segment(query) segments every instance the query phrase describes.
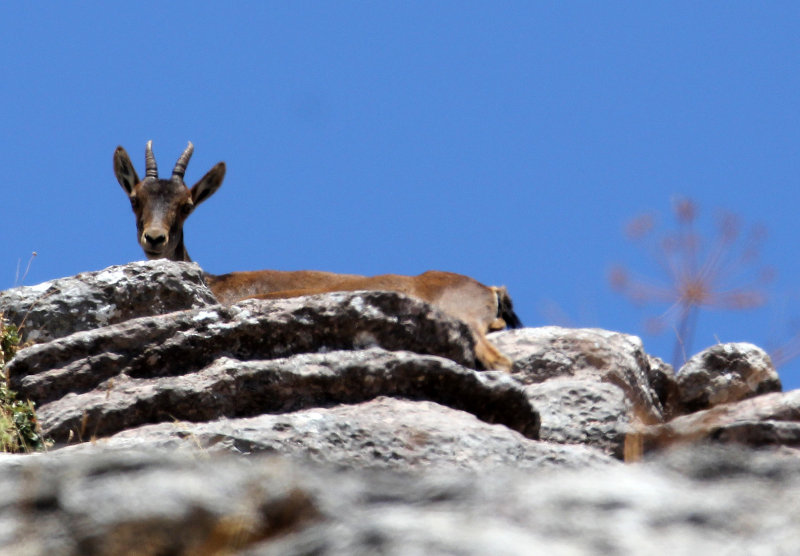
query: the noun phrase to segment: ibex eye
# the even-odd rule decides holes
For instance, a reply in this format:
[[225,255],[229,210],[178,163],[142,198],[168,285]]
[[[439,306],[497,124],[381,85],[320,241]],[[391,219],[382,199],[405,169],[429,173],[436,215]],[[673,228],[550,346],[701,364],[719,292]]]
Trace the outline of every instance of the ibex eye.
[[181,211],[184,216],[188,216],[191,212],[193,208],[194,207],[190,204],[186,204],[181,207]]
[[134,197],[131,197],[130,200],[132,208],[135,210],[139,208],[139,203],[140,205],[138,198]]

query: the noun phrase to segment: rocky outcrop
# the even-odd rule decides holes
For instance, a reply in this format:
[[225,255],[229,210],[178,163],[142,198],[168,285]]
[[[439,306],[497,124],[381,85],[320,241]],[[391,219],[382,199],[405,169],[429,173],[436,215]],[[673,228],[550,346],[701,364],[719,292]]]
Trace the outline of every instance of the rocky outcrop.
[[479,472],[507,466],[522,469],[551,468],[555,469],[580,468],[610,465],[615,461],[595,450],[578,445],[565,445],[535,441],[505,425],[492,425],[470,413],[453,409],[444,404],[382,396],[362,403],[334,405],[275,414],[265,414],[244,418],[225,418],[204,422],[173,421],[129,429],[109,437],[69,447],[69,451],[93,451],[98,448],[119,450],[132,449],[164,449],[207,453],[262,454],[281,454],[298,459],[339,466],[344,468],[389,469],[420,472],[429,469]]
[[[784,394],[768,356],[750,344],[724,344],[700,353],[678,372],[645,351],[638,337],[596,329],[533,328],[493,333],[488,338],[515,362],[511,373],[476,371],[473,339],[467,326],[420,301],[392,292],[346,292],[280,300],[250,300],[226,307],[215,302],[194,264],[153,260],[0,293],[0,310],[18,322],[33,345],[21,350],[6,368],[13,388],[36,403],[41,427],[57,443],[49,454],[0,458],[0,482],[6,481],[0,512],[0,544],[15,553],[129,554],[556,553],[641,553],[643,545],[676,554],[705,548],[711,554],[733,544],[746,553],[767,543],[788,554],[800,550],[797,517],[779,509],[800,493],[800,399],[797,391]],[[647,463],[625,466],[619,461],[645,457]]]
[[45,342],[80,331],[94,329],[126,321],[133,318],[213,305],[217,302],[203,280],[203,272],[196,263],[178,263],[162,260],[154,260],[119,266],[113,266],[101,271],[84,273],[71,277],[53,280],[33,286],[20,287],[0,292],[0,310],[8,321],[18,325],[23,323],[27,339],[36,342]]
[[[685,437],[683,432],[672,433],[663,423],[683,414],[723,402],[734,402],[781,388],[768,356],[750,344],[717,345],[693,358],[676,377],[669,366],[646,353],[639,338],[598,329],[576,330],[550,327],[492,333],[489,339],[514,360],[512,374],[474,371],[474,347],[467,327],[426,304],[391,292],[347,292],[273,301],[250,300],[231,306],[217,305],[203,282],[201,269],[193,264],[150,260],[0,293],[4,314],[18,317],[24,310],[27,339],[40,343],[21,351],[8,367],[12,387],[36,403],[44,432],[60,443],[99,438],[161,422],[187,421],[200,424],[224,418],[233,419],[332,407],[338,404],[362,404],[383,396],[433,402],[452,409],[467,411],[484,422],[501,424],[525,437],[563,445],[585,445],[621,459],[632,435],[650,439]],[[647,447],[665,444],[648,440]]]
[[659,400],[649,381],[650,361],[638,337],[597,329],[566,329],[558,327],[543,327],[512,330],[493,335],[492,339],[500,349],[509,355],[514,362],[512,373],[522,384],[539,384],[551,379],[567,377],[574,379],[613,384],[621,390],[636,408],[641,417],[651,422],[658,422],[663,418]]
[[800,389],[785,393],[773,393],[751,398],[735,403],[720,404],[709,409],[682,416],[662,425],[647,428],[645,436],[648,447],[655,448],[690,442],[709,441],[736,443],[758,447],[766,445],[778,445],[800,447]]
[[14,320],[24,313],[27,339],[39,343],[20,352],[7,368],[13,389],[36,403],[44,432],[60,443],[98,438],[156,423],[179,420],[197,423],[333,407],[339,404],[362,404],[383,396],[433,402],[452,409],[466,411],[485,422],[502,424],[526,437],[564,445],[585,445],[621,459],[632,435],[647,438],[684,438],[684,432],[670,432],[675,417],[722,403],[732,403],[781,388],[768,356],[754,346],[739,343],[715,346],[696,356],[675,376],[669,366],[646,353],[638,337],[596,329],[576,330],[550,327],[492,333],[489,338],[515,362],[511,374],[475,371],[474,345],[466,325],[417,300],[389,292],[346,292],[273,301],[251,300],[227,307],[217,304],[204,284],[202,270],[194,264],[150,260],[0,293],[3,312]]
[[650,550],[666,554],[730,554],[776,554],[795,554],[800,548],[800,514],[794,509],[800,490],[800,459],[780,453],[705,447],[671,453],[645,464],[558,471],[505,468],[479,474],[459,472],[416,474],[375,471],[368,473],[300,463],[282,458],[190,457],[160,452],[102,452],[0,459],[0,489],[5,494],[0,509],[0,544],[8,554],[121,555],[192,555],[411,554],[516,555],[539,554],[641,554]]
[[538,438],[539,416],[525,395],[507,378],[498,373],[482,374],[466,369],[443,358],[376,349],[370,350],[309,354],[270,360],[244,361],[222,356],[195,372],[156,378],[133,378],[124,372],[86,392],[66,396],[41,405],[38,411],[44,433],[58,441],[95,438],[144,424],[180,419],[198,422],[227,417],[250,416],[265,413],[283,413],[314,407],[325,407],[335,404],[361,402],[388,395],[417,400],[431,400],[456,409],[463,409],[490,423],[500,423],[530,438]]
[[427,304],[401,295],[388,292],[348,292],[270,301],[250,300],[230,307],[218,306],[130,320],[124,323],[78,333],[21,351],[9,366],[12,387],[27,397],[40,403],[47,403],[70,393],[83,393],[122,373],[131,378],[145,379],[179,375],[200,370],[222,355],[240,360],[273,359],[301,353],[359,349],[377,346],[387,349],[402,349],[445,357],[466,366],[472,365],[475,360],[472,341],[465,324],[447,317]]
[[692,357],[681,369],[677,377],[679,401],[685,413],[706,409],[719,404],[733,402],[771,392],[780,392],[782,389],[780,380],[768,354],[756,346],[748,343],[715,345]]
[[539,411],[541,419],[540,436],[542,440],[565,444],[578,444],[592,446],[621,459],[624,455],[626,437],[633,430],[632,423],[635,419],[631,404],[620,389],[612,385],[598,381],[563,379],[554,379],[533,387],[526,387],[526,392],[534,407]]
[[647,373],[648,381],[651,386],[661,405],[663,419],[667,421],[680,414],[683,410],[680,400],[680,394],[673,367],[659,358],[648,355],[649,364]]
[[[625,439],[630,432],[632,423],[656,424],[664,421],[664,407],[651,379],[659,370],[664,377],[663,364],[647,355],[639,338],[633,336],[597,329],[568,329],[556,327],[504,331],[489,335],[490,339],[514,361],[511,375],[525,386],[525,390],[542,417],[541,439],[553,442],[590,445],[621,458],[624,452]],[[666,389],[664,379],[655,384]]]

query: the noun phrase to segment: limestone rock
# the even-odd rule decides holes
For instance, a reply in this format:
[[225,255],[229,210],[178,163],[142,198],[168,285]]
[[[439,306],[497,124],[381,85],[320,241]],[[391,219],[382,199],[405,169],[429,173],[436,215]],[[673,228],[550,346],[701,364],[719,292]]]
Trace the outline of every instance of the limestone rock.
[[50,554],[90,556],[110,554],[247,555],[422,554],[507,555],[640,554],[650,546],[665,554],[730,554],[793,554],[800,552],[800,513],[794,510],[800,491],[800,460],[773,452],[763,455],[747,451],[703,449],[633,466],[616,465],[562,472],[505,469],[479,474],[458,472],[419,474],[338,470],[274,458],[198,457],[194,455],[134,452],[46,455],[34,457],[0,459],[0,487],[5,496],[0,508],[0,544],[9,554]]
[[205,308],[131,320],[119,324],[82,332],[21,350],[7,367],[13,389],[40,405],[59,399],[69,393],[81,394],[96,388],[110,379],[140,379],[176,376],[199,371],[224,354],[240,360],[271,359],[302,353],[365,348],[373,346],[442,356],[471,367],[475,361],[472,338],[466,325],[447,316],[425,303],[391,292],[346,292],[271,301],[250,300],[228,307],[217,305]]
[[70,439],[82,440],[107,435],[144,424],[180,419],[197,422],[226,417],[254,416],[263,413],[281,413],[342,403],[356,403],[386,395],[433,401],[451,407],[468,411],[484,421],[502,424],[530,438],[538,438],[539,417],[522,390],[501,372],[481,373],[460,366],[446,359],[409,353],[371,349],[320,354],[304,354],[271,360],[242,361],[222,356],[201,369],[165,377],[135,378],[120,365],[121,374],[89,391],[67,395],[40,405],[37,413],[44,433],[60,442]]
[[620,463],[596,450],[582,446],[570,446],[532,440],[503,425],[492,425],[478,419],[474,415],[431,402],[380,397],[363,403],[317,407],[275,415],[264,414],[246,418],[222,419],[198,423],[174,421],[128,429],[108,438],[64,448],[69,451],[95,451],[99,449],[133,449],[151,451],[155,449],[184,450],[206,453],[265,454],[282,454],[298,459],[350,468],[378,468],[420,472],[426,471],[461,470],[485,473],[500,467],[513,467],[519,469],[555,469],[586,468]]
[[632,431],[632,405],[621,389],[611,384],[595,381],[563,378],[549,380],[542,383],[527,386],[525,390],[534,407],[539,411],[541,418],[540,439],[563,444],[581,444],[595,447],[610,455],[623,459],[626,435]]
[[737,402],[717,405],[711,408],[676,418],[668,423],[646,428],[644,434],[644,442],[647,449],[662,448],[677,444],[694,443],[702,441],[712,441],[743,444],[751,446],[780,445],[800,448],[800,389],[785,393],[774,393],[762,395]]
[[586,379],[611,384],[619,388],[631,402],[635,418],[646,423],[663,422],[663,411],[660,400],[649,381],[650,361],[638,337],[597,329],[571,329],[549,326],[547,327],[509,330],[491,334],[489,339],[514,362],[512,374],[515,378],[525,384],[541,383],[554,378],[565,378]]
[[204,307],[218,303],[203,280],[203,273],[198,264],[161,260],[132,263],[45,282],[37,285],[20,287],[0,292],[0,310],[10,322],[17,324],[24,322],[23,334],[26,340],[45,342],[84,330],[88,330],[122,322],[137,317],[162,314],[179,310]]
[[[584,509],[552,518],[542,515],[577,498],[583,506],[624,507],[628,513],[647,512],[661,504],[627,497],[645,488],[673,497],[687,489],[704,489],[694,476],[680,484],[661,467],[642,478],[639,467],[624,467],[626,475],[615,471],[632,441],[655,453],[682,441],[713,441],[752,446],[800,447],[800,394],[763,394],[781,387],[765,355],[751,345],[720,346],[698,356],[676,378],[670,366],[646,354],[638,337],[602,330],[547,327],[493,333],[489,339],[514,360],[513,373],[475,371],[474,340],[467,325],[420,301],[392,292],[344,292],[280,300],[249,300],[225,307],[214,302],[197,266],[153,260],[0,294],[4,311],[28,310],[41,343],[21,350],[8,367],[12,388],[35,403],[45,433],[60,443],[93,440],[29,459],[42,462],[43,476],[24,460],[0,458],[0,483],[4,468],[36,476],[44,494],[14,492],[41,508],[56,508],[47,520],[63,528],[40,541],[55,553],[114,553],[132,537],[153,538],[155,553],[336,553],[415,552],[499,553],[497,541],[512,539],[510,546],[540,547],[547,553],[594,551],[626,553],[652,545],[634,537],[617,542],[609,531],[619,526]],[[282,498],[259,498],[259,483],[230,482],[232,497],[252,488],[240,506],[216,506],[214,490],[175,501],[176,491],[165,488],[163,517],[171,528],[185,526],[187,534],[172,538],[150,523],[159,508],[107,508],[108,518],[75,505],[94,496],[135,504],[135,493],[117,492],[114,479],[156,492],[177,473],[186,475],[185,489],[195,489],[196,473],[218,480],[216,473],[181,459],[140,456],[164,448],[198,459],[237,455],[248,464],[282,476],[295,494]],[[667,531],[634,522],[668,548],[682,545]],[[272,467],[258,456],[267,453],[287,457],[299,475],[283,476],[285,462]],[[364,496],[388,497],[387,515],[357,504]],[[9,504],[0,504],[0,538],[15,527]],[[724,505],[720,500],[699,513],[707,520]],[[235,476],[241,464],[222,458],[222,466]],[[126,463],[106,452],[133,449]],[[51,459],[64,463],[69,471],[50,473]],[[712,408],[679,418],[682,411],[716,403]],[[94,493],[62,486],[73,479]],[[402,477],[410,473],[422,478],[411,486]],[[570,477],[566,469],[580,469],[590,474]],[[698,534],[699,546],[719,547]],[[354,467],[364,475],[335,474]],[[95,482],[107,469],[110,483]],[[286,517],[273,508],[292,508]],[[481,529],[465,527],[478,518]],[[669,510],[683,516],[683,505]],[[581,520],[602,523],[603,530]]]
[[667,421],[677,416],[681,413],[682,409],[677,381],[673,367],[659,358],[648,355],[649,365],[648,376],[648,380],[660,402],[662,409],[664,421]]
[[488,337],[513,360],[512,377],[524,384],[528,396],[540,412],[542,421],[541,438],[548,441],[569,444],[576,443],[590,445],[616,457],[623,457],[626,437],[632,430],[632,423],[661,423],[664,418],[664,401],[673,405],[675,385],[669,366],[645,353],[640,338],[598,329],[568,329],[557,327],[512,330],[493,333]]
[[127,453],[123,454],[76,456],[44,456],[11,463],[0,478],[0,486],[6,494],[0,517],[0,546],[9,554],[53,554],[82,556],[127,554],[148,555],[166,554],[199,555],[230,553],[234,549],[298,529],[319,518],[320,510],[310,491],[297,481],[287,462],[274,461],[255,466],[232,460],[199,463],[162,454]]
[[771,392],[778,392],[782,389],[780,380],[768,354],[758,347],[748,343],[730,343],[715,345],[694,356],[682,367],[677,376],[677,381],[681,405],[685,412],[690,412],[708,408],[718,404],[732,402]]

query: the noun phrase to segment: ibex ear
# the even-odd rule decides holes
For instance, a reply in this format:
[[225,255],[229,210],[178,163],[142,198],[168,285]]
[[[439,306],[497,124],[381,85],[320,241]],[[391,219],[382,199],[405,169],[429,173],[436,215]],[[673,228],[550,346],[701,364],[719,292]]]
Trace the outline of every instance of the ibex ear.
[[191,195],[194,206],[198,205],[212,195],[220,187],[225,175],[226,167],[224,162],[219,162],[191,188]]
[[128,154],[122,146],[118,146],[114,154],[114,172],[118,181],[127,194],[131,196],[134,186],[140,182],[138,175],[135,170]]

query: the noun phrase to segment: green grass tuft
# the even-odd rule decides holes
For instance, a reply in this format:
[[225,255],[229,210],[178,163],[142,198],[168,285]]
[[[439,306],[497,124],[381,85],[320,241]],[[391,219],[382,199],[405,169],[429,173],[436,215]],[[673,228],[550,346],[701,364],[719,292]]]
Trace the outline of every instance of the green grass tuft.
[[43,437],[35,414],[33,402],[18,400],[16,393],[9,388],[7,374],[5,366],[22,346],[24,347],[18,327],[5,321],[0,312],[0,371],[2,371],[2,380],[0,380],[0,451],[17,453],[44,450],[47,446],[47,442]]

